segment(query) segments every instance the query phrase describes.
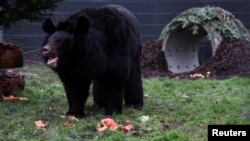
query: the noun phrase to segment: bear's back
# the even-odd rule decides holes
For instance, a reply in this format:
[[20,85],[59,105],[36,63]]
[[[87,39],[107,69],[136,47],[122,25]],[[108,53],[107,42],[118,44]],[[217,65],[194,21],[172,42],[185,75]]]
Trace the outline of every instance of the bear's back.
[[[69,23],[75,23],[71,21],[75,21],[76,21],[77,17],[84,16],[88,17],[90,23],[90,27],[101,31],[105,34],[112,34],[112,32],[116,32],[116,35],[119,31],[119,34],[123,34],[124,31],[129,31],[126,33],[132,32],[134,33],[129,33],[135,35],[139,38],[140,38],[139,32],[140,33],[139,23],[137,19],[134,15],[134,14],[124,7],[119,5],[106,5],[108,6],[104,6],[97,8],[86,8],[82,9],[69,17],[67,21],[70,21]],[[123,35],[126,36],[131,36],[129,35]]]

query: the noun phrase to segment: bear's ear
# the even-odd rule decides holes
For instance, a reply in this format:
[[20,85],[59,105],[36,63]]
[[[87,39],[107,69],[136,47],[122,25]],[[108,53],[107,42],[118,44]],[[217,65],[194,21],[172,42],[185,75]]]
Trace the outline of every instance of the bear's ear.
[[43,31],[49,34],[50,34],[56,31],[54,30],[56,29],[51,19],[50,18],[46,18],[43,23],[42,26]]
[[81,32],[84,31],[88,29],[90,25],[89,20],[86,16],[80,16],[80,18],[79,16],[77,20],[76,31],[80,32],[79,31]]

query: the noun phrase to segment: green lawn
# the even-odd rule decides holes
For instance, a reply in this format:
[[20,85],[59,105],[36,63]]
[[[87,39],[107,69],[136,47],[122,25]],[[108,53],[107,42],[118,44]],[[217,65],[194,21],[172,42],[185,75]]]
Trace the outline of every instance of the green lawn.
[[[117,131],[106,131],[99,134],[96,130],[97,124],[100,124],[102,119],[106,118],[103,114],[103,109],[99,109],[93,106],[92,97],[89,97],[86,107],[87,118],[71,121],[69,126],[62,125],[67,121],[65,114],[67,107],[67,103],[65,94],[61,83],[58,78],[51,70],[44,66],[26,66],[21,70],[24,72],[26,82],[24,90],[16,95],[28,98],[30,101],[16,101],[12,102],[4,101],[0,101],[0,141],[88,141],[92,140],[103,141],[207,141],[207,124],[250,124],[250,79],[234,77],[230,79],[224,80],[201,79],[197,80],[184,80],[164,78],[143,79],[145,98],[145,105],[141,112],[133,109],[124,109],[123,114],[111,117],[121,124],[128,120],[134,125],[134,130],[129,132]],[[44,128],[38,127],[34,123],[40,119],[49,126]],[[144,121],[140,120],[142,116],[148,116],[149,120]]]

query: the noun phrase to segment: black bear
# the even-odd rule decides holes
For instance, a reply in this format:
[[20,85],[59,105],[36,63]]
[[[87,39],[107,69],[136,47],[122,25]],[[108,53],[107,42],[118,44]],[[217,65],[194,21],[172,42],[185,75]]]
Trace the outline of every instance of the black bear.
[[84,117],[84,106],[89,94],[89,88],[92,81],[93,83],[93,95],[94,103],[99,106],[105,108],[105,115],[112,115],[114,112],[122,114],[123,98],[126,106],[142,109],[143,105],[143,92],[140,63],[141,47],[139,23],[134,15],[127,9],[118,5],[108,5],[97,8],[85,8],[75,13],[65,20],[60,22],[55,26],[49,18],[45,19],[42,25],[43,31],[48,34],[44,42],[41,50],[45,63],[57,73],[64,86],[67,97],[69,107],[67,115],[73,115],[79,117]]

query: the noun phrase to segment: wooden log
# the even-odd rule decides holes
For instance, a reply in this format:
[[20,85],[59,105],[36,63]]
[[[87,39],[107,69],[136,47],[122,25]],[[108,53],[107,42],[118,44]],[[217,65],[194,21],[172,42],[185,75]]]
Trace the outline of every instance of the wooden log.
[[21,73],[17,71],[7,70],[0,70],[0,96],[4,96],[15,95],[14,91],[19,91],[24,89],[25,82],[24,75]]
[[0,69],[5,68],[13,68],[22,67],[23,65],[23,57],[22,50],[20,46],[18,46],[8,43],[0,42]]

